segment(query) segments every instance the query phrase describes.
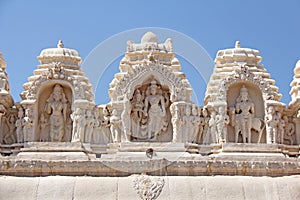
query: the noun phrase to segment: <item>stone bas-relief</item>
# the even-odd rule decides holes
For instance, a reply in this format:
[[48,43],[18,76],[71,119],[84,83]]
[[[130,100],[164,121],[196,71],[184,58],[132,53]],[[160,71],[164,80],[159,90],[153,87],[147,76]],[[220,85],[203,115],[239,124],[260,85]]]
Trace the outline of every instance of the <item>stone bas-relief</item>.
[[[55,48],[43,49],[38,58],[40,64],[33,74],[23,86],[24,90],[21,94],[22,102],[14,102],[10,94],[6,65],[1,53],[0,60],[0,154],[8,157],[0,157],[0,166],[6,168],[3,173],[22,175],[32,159],[39,164],[32,164],[33,175],[62,175],[69,174],[79,175],[112,176],[147,173],[137,178],[134,187],[138,196],[142,199],[157,199],[164,188],[164,179],[154,179],[148,174],[159,175],[167,172],[173,175],[215,175],[219,174],[230,175],[270,175],[275,176],[299,174],[298,162],[293,157],[299,157],[300,131],[300,105],[299,90],[300,62],[296,63],[291,89],[292,100],[288,106],[280,102],[281,96],[270,75],[261,63],[261,57],[258,50],[241,47],[239,42],[232,48],[218,51],[215,61],[215,69],[208,84],[203,105],[198,105],[191,100],[193,91],[186,76],[181,70],[181,65],[173,51],[172,40],[168,39],[163,43],[159,43],[157,36],[152,33],[146,33],[138,44],[130,40],[127,44],[127,51],[121,61],[118,72],[110,83],[108,93],[111,101],[101,105],[95,105],[93,89],[80,65],[81,58],[76,50],[65,48],[61,40]],[[274,165],[275,161],[283,166]]]

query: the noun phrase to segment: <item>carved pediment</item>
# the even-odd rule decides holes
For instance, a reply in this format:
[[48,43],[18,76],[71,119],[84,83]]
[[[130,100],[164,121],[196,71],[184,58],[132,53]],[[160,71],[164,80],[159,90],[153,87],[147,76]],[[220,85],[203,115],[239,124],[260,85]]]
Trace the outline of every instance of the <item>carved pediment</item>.
[[121,80],[117,82],[113,88],[110,89],[113,91],[111,96],[112,100],[116,100],[125,94],[127,94],[127,98],[130,99],[132,98],[135,88],[140,85],[151,76],[158,80],[161,84],[166,86],[169,88],[171,95],[171,101],[178,101],[182,100],[185,101],[189,101],[191,97],[191,92],[192,90],[189,83],[187,79],[183,78],[180,74],[174,72],[166,66],[162,64],[153,62],[145,62],[142,64],[136,65],[126,74],[124,76]]

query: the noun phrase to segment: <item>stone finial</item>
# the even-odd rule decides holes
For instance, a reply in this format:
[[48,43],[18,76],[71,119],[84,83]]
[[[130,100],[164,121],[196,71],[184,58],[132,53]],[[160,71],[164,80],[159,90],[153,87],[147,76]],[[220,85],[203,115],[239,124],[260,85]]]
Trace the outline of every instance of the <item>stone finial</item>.
[[62,41],[63,40],[59,40],[57,46],[57,48],[64,48],[64,45]]
[[241,46],[240,45],[240,41],[236,41],[235,44],[235,48],[240,48]]

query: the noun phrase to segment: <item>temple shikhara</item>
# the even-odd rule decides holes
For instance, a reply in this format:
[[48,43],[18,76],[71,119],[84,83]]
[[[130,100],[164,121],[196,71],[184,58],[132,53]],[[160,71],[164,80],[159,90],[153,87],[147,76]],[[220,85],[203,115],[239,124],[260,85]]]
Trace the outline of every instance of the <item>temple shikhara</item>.
[[[69,192],[74,195],[78,190],[78,199],[93,199],[97,194],[100,199],[226,199],[228,194],[235,199],[296,199],[300,199],[300,182],[296,175],[300,175],[300,163],[298,158],[300,151],[300,61],[296,64],[290,92],[291,100],[288,106],[281,102],[281,96],[274,80],[261,62],[262,58],[258,50],[243,47],[238,40],[233,48],[219,50],[216,55],[214,69],[207,86],[203,105],[198,105],[191,101],[193,92],[187,76],[181,71],[182,67],[173,50],[172,38],[160,43],[155,33],[147,32],[139,42],[128,41],[125,54],[120,63],[118,72],[110,83],[108,93],[110,101],[103,105],[96,105],[93,88],[80,65],[82,60],[77,51],[63,46],[63,42],[59,41],[56,48],[43,49],[37,58],[40,63],[24,85],[20,102],[15,102],[10,94],[9,82],[13,81],[14,77],[7,78],[5,57],[0,53],[0,175],[18,179],[18,177],[39,177],[41,183],[47,184],[46,177],[63,176],[58,182],[70,181],[76,189]],[[0,179],[1,196],[8,199],[17,195],[7,192],[13,183]],[[93,176],[95,184],[86,187],[78,183],[83,176]],[[84,196],[82,190],[87,190],[88,195]],[[214,196],[216,192],[224,196]],[[77,176],[76,183],[71,181]],[[73,199],[65,196],[61,199]],[[57,190],[62,192],[57,183]],[[35,188],[37,183],[31,182]],[[39,187],[35,193],[39,194]]]

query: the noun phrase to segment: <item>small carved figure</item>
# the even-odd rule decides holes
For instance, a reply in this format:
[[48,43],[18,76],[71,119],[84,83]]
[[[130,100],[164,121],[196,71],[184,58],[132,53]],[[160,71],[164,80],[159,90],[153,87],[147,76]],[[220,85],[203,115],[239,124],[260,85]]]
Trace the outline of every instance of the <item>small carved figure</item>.
[[103,116],[101,120],[101,124],[103,135],[103,141],[106,141],[107,143],[111,142],[112,138],[111,140],[110,124],[110,117],[109,112],[106,107],[103,110]]
[[192,134],[190,140],[191,142],[195,143],[199,143],[202,136],[203,131],[203,127],[199,125],[201,124],[201,122],[200,113],[201,115],[201,110],[200,108],[200,112],[199,114],[198,109],[194,104],[192,107],[192,117],[193,117],[192,121],[193,125]]
[[19,108],[18,113],[18,118],[15,123],[16,128],[17,142],[19,143],[23,143],[24,139],[23,134],[23,115],[24,117],[23,109],[21,108]]
[[8,129],[8,133],[5,135],[4,139],[4,143],[7,144],[12,144],[16,142],[15,133],[15,117],[14,115],[10,115],[7,122]]
[[242,135],[243,143],[246,143],[247,138],[248,139],[248,143],[251,143],[251,133],[252,123],[254,116],[254,104],[250,101],[248,92],[247,88],[243,85],[243,86],[240,90],[240,96],[237,98],[236,103],[237,101],[235,108],[236,113],[237,113],[235,117],[235,142],[237,143],[239,133]]
[[227,126],[229,123],[229,117],[225,112],[225,108],[222,106],[220,106],[218,110],[219,111],[217,115],[216,116],[216,121],[218,137],[218,143],[226,143],[227,135]]
[[49,141],[49,132],[48,128],[49,124],[48,120],[45,118],[44,114],[41,114],[39,122],[40,136],[40,141],[43,142]]
[[66,112],[67,114],[67,100],[64,93],[62,86],[58,84],[56,84],[53,89],[53,91],[49,98],[48,98],[45,110],[49,115],[50,113],[50,137],[52,142],[61,142],[63,139],[65,132],[65,126],[67,117]]
[[84,142],[86,143],[90,143],[92,140],[92,136],[94,125],[94,117],[91,110],[87,110],[86,113],[86,120],[85,118],[86,123],[85,134],[84,133],[85,137],[85,138]]
[[275,112],[275,110],[273,106],[269,106],[265,119],[267,126],[267,142],[268,144],[275,143],[276,141],[277,134],[278,130],[278,117]]
[[27,108],[25,111],[25,115],[23,123],[23,130],[24,138],[24,142],[28,142],[33,141],[33,134],[32,136],[33,131],[32,131],[34,123],[32,117],[32,112],[30,108]]
[[214,141],[216,140],[211,138],[213,137],[215,138],[215,134],[214,132],[212,136],[209,132],[209,122],[210,118],[208,114],[208,112],[206,108],[203,108],[202,110],[202,114],[201,125],[203,128],[203,143],[205,144],[209,144],[212,140]]
[[183,125],[185,133],[183,140],[183,142],[192,142],[193,138],[192,139],[193,135],[192,137],[193,131],[193,116],[191,116],[191,109],[189,105],[186,105],[185,111],[185,115],[183,117]]
[[213,110],[211,113],[211,117],[210,117],[208,125],[209,127],[209,133],[211,140],[212,143],[217,143],[218,139],[219,141],[219,136],[217,131],[216,116],[216,112]]
[[[121,115],[122,122],[123,128],[123,132],[121,136],[121,140],[122,142],[126,142],[130,141],[131,131],[131,122],[130,118],[131,110],[131,106],[130,102],[125,95],[123,106],[124,109]],[[138,110],[137,112],[139,112]]]
[[118,112],[115,108],[114,110],[113,108],[112,115],[110,118],[110,129],[112,136],[113,142],[115,143],[120,142],[120,131],[121,119],[119,115],[118,116]]
[[285,122],[285,129],[284,133],[285,131],[284,138],[282,139],[287,140],[288,140],[290,145],[293,145],[294,143],[293,135],[295,134],[295,125],[293,123],[289,122],[289,120],[287,116],[284,116],[283,119]]
[[170,107],[171,114],[172,116],[171,120],[173,127],[173,137],[172,142],[177,142],[182,141],[182,135],[181,130],[182,122],[180,118],[180,110],[178,105],[172,104]]
[[282,119],[281,118],[281,113],[279,112],[277,113],[278,123],[278,132],[276,140],[276,144],[277,143],[283,144],[284,139],[284,135],[285,127],[286,125],[284,120]]
[[146,122],[144,119],[145,114],[143,108],[144,110],[144,102],[143,104],[144,94],[143,96],[138,88],[135,93],[134,97],[132,101],[131,119],[132,119],[131,127],[132,135],[133,136],[137,138],[144,138],[147,133],[142,131],[141,130],[141,126]]
[[[166,116],[165,104],[164,97],[160,94],[157,93],[158,87],[156,81],[151,81],[150,90],[150,95],[147,96],[145,100],[145,104],[144,111],[145,116],[148,116],[148,128],[147,130],[148,134],[148,138],[156,140],[157,135],[165,128],[166,124],[165,118]],[[150,103],[150,107],[149,109],[149,105]]]
[[76,108],[74,112],[71,116],[72,116],[73,124],[73,128],[72,141],[75,142],[84,142],[84,135],[85,131],[86,119],[84,115],[84,110],[83,110],[80,108]]

